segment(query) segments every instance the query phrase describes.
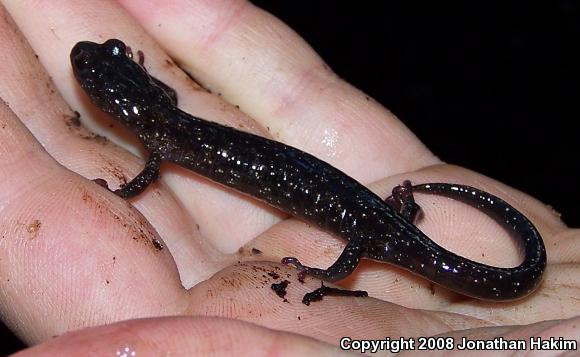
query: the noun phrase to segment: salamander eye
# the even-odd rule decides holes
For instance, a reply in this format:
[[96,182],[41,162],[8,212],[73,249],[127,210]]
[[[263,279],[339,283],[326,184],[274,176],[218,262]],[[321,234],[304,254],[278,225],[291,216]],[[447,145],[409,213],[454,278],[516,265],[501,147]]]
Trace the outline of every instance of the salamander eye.
[[125,44],[121,41],[117,39],[111,39],[109,40],[108,40],[103,44],[109,53],[113,56],[125,56],[126,54],[126,48]]

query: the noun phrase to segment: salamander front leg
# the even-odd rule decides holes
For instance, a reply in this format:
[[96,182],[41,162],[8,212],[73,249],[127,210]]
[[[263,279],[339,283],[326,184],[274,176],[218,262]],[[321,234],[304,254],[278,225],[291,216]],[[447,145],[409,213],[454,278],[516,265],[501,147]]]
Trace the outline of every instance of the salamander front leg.
[[[158,179],[160,167],[162,159],[160,154],[157,152],[151,152],[143,170],[133,179],[118,189],[111,192],[125,199],[133,197],[144,191],[149,185]],[[107,182],[101,179],[97,179],[94,181],[108,189]]]
[[170,99],[172,104],[177,107],[178,102],[178,98],[177,93],[174,89],[160,80],[154,77],[150,77],[150,79],[166,93]]
[[[174,106],[177,106],[178,100],[177,94],[175,90],[160,80],[152,76],[149,76],[150,80],[151,80],[159,87],[165,91]],[[147,69],[144,65],[145,57],[144,53],[140,49],[137,52],[137,62],[147,73]],[[134,55],[130,46],[126,46],[126,53],[129,58],[134,59]]]
[[385,202],[394,209],[409,222],[414,223],[419,215],[421,211],[421,207],[416,203],[413,194],[413,186],[409,180],[405,180],[401,185],[395,186],[392,190],[392,195],[385,199]]
[[[349,242],[335,263],[331,265],[328,269],[322,269],[305,266],[296,258],[292,257],[286,257],[282,259],[282,263],[286,265],[294,265],[299,271],[298,275],[299,281],[303,281],[306,275],[311,276],[326,281],[334,282],[343,279],[352,273],[357,267],[364,252],[364,242],[362,238],[352,238]],[[338,295],[355,296],[359,297],[369,295],[364,291],[353,291],[330,288],[324,286],[312,292],[305,295],[303,299],[304,304],[309,305],[311,301],[321,300],[324,295]]]

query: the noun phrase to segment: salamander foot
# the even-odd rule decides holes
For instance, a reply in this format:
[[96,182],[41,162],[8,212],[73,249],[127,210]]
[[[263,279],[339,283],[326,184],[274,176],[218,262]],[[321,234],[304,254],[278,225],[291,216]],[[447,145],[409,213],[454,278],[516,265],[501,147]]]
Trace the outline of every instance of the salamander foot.
[[401,185],[395,186],[392,190],[392,195],[385,199],[385,202],[394,209],[406,219],[412,223],[415,223],[421,212],[421,208],[415,201],[413,194],[413,186],[409,180],[404,180]]

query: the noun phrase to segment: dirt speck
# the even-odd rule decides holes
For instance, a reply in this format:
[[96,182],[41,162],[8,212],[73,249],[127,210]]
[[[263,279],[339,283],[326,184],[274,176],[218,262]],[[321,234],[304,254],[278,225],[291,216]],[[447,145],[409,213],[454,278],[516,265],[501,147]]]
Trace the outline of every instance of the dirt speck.
[[65,121],[65,125],[67,126],[69,130],[74,131],[83,139],[88,140],[93,140],[103,145],[104,145],[110,141],[107,138],[101,135],[93,133],[88,130],[82,126],[80,119],[81,115],[78,111],[73,111],[72,114],[62,114]]
[[41,225],[41,221],[37,220],[33,220],[29,225],[27,225],[26,229],[30,236],[29,238],[31,239],[31,240],[36,238],[40,229]]
[[83,139],[88,140],[93,140],[102,145],[108,144],[109,140],[107,137],[98,134],[92,133],[91,133],[87,135],[83,135],[79,136]]
[[158,239],[153,239],[152,242],[154,247],[158,250],[163,250],[164,246],[162,242]]
[[[87,190],[83,190],[82,194],[82,198],[83,202],[87,203],[91,203],[95,200],[94,199]],[[98,181],[97,183],[99,184]],[[106,181],[105,182],[106,184]]]
[[63,116],[65,120],[65,124],[70,128],[78,128],[81,126],[80,117],[80,113],[77,111],[73,111],[73,114],[64,114]]
[[103,157],[104,161],[105,161],[106,165],[103,166],[103,169],[108,172],[113,176],[117,178],[120,183],[119,186],[121,187],[125,185],[128,181],[128,180],[127,176],[123,173],[123,171],[120,167],[110,160],[107,160],[109,159]]
[[224,276],[220,278],[221,281],[224,286],[235,289],[238,289],[242,287],[242,284],[240,280],[232,275],[228,277]]
[[287,293],[286,288],[288,287],[289,281],[285,280],[279,283],[273,283],[271,286],[272,290],[281,298],[282,298],[284,302],[288,303],[288,301],[285,297]]

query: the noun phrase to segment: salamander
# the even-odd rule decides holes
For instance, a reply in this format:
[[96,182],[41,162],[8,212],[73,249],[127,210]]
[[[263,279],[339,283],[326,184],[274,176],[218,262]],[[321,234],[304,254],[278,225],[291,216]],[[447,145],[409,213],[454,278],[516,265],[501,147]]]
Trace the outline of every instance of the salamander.
[[[329,164],[297,148],[188,114],[177,107],[177,96],[170,87],[147,73],[143,66],[133,60],[128,47],[119,39],[110,39],[101,44],[85,41],[75,44],[70,55],[74,76],[93,104],[135,133],[149,154],[145,167],[135,178],[114,192],[120,197],[129,198],[138,194],[159,177],[160,163],[164,160],[174,163],[221,184],[254,197],[346,240],[347,244],[335,263],[326,269],[305,266],[295,257],[286,257],[281,262],[296,267],[302,280],[306,275],[332,282],[345,278],[354,271],[362,258],[393,264],[458,293],[479,299],[499,301],[518,299],[530,294],[540,283],[546,264],[546,252],[541,236],[530,220],[502,199],[479,189],[460,184],[442,183],[428,183],[413,185],[408,181],[394,188],[392,196],[384,200],[357,181]],[[455,199],[475,207],[491,217],[515,237],[524,254],[523,262],[519,266],[507,268],[487,265],[457,255],[438,245],[415,226],[414,221],[420,208],[414,201],[413,192],[431,193]]]

